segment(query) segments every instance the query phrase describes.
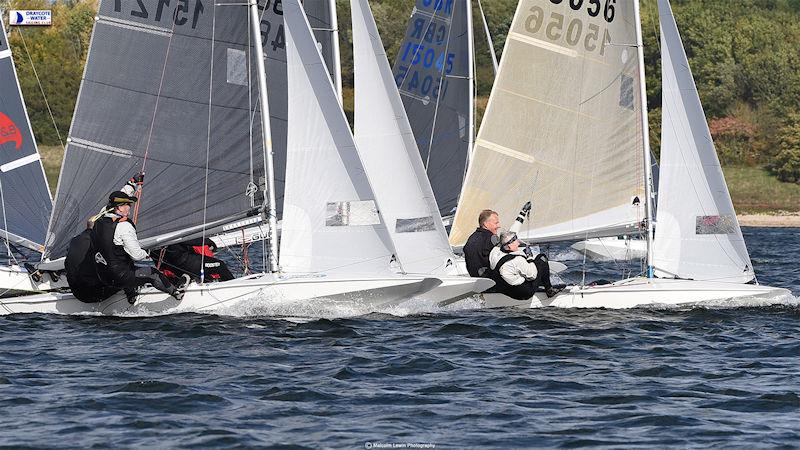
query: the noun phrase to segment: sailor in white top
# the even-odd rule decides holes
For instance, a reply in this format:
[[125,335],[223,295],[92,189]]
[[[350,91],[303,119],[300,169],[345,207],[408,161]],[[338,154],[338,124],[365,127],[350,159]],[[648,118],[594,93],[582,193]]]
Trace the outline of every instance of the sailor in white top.
[[499,244],[489,253],[490,269],[495,272],[496,290],[510,297],[521,300],[528,299],[532,297],[539,286],[543,286],[548,297],[556,295],[559,291],[553,288],[550,279],[549,266],[545,254],[540,254],[534,257],[527,246],[525,251],[519,250],[520,242],[515,232],[507,231],[500,234]]

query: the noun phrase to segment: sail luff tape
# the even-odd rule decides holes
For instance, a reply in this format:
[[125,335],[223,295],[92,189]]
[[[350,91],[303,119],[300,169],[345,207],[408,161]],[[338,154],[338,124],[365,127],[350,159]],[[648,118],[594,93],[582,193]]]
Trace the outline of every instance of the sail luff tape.
[[20,167],[40,160],[40,156],[37,152],[32,154],[18,159],[2,165],[0,165],[0,172],[6,173],[12,170]]
[[5,49],[7,50],[0,51],[0,59],[4,59],[9,57],[12,55],[12,51],[9,49]]

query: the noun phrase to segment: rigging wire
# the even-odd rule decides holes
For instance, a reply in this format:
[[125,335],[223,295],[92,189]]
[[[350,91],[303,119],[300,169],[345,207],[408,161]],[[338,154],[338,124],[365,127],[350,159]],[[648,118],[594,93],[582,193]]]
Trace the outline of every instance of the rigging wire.
[[[216,35],[215,31],[216,27],[216,3],[214,3],[212,9],[212,19],[210,60],[209,81],[208,104],[207,138],[206,153],[205,177],[204,184],[203,207],[203,224],[201,236],[203,244],[205,243],[206,231],[207,210],[208,198],[208,185],[209,173],[212,119],[213,108],[212,101],[213,84],[215,39]],[[201,256],[200,285],[204,284],[205,269],[205,251]]]
[[16,28],[21,39],[27,56],[29,60],[33,73],[35,77],[49,115],[55,131],[59,140],[62,150],[64,150],[64,143],[59,131],[49,102],[44,91],[40,78],[34,64],[22,31],[20,28]]
[[[164,82],[168,60],[172,46],[172,42],[175,32],[176,20],[172,20],[172,27],[170,31],[160,79],[150,126],[149,125],[148,136],[142,161],[141,172],[143,175],[145,172],[147,161],[154,128]],[[138,199],[134,207],[133,223],[138,223],[138,216],[142,202],[143,192],[143,184],[138,184],[135,194]],[[177,13],[181,5],[176,5],[175,11],[173,13],[174,17]]]
[[431,126],[431,131],[425,165],[426,173],[429,167],[431,154],[433,150],[433,144],[439,108],[443,96],[442,87],[446,74],[446,69],[447,65],[446,63],[449,47],[451,42],[452,26],[452,20],[451,18],[448,28],[448,33],[443,56],[444,54],[439,80],[436,103],[435,103],[433,119]]

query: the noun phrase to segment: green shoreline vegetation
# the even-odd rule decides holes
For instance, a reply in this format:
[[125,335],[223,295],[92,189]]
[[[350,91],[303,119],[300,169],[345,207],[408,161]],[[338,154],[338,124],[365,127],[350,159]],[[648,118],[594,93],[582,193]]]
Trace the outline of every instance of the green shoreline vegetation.
[[[724,0],[671,0],[673,8],[734,204],[740,213],[800,212],[800,50],[800,0],[754,0],[743,2]],[[53,9],[53,26],[9,30],[9,35],[22,88],[37,139],[40,143],[49,182],[54,191],[63,152],[31,65],[33,61],[62,139],[67,135],[85,61],[96,7],[96,0],[1,0],[2,9]],[[657,156],[659,147],[661,92],[657,12],[655,0],[641,0],[651,144]],[[393,61],[399,47],[414,0],[372,0],[371,4],[389,57]],[[345,106],[348,116],[352,121],[352,49],[350,41],[348,0],[338,0]],[[493,70],[482,26],[476,26],[477,119],[482,115],[492,83]],[[499,57],[518,0],[493,0],[483,4]],[[478,25],[480,19],[476,8],[474,15]]]

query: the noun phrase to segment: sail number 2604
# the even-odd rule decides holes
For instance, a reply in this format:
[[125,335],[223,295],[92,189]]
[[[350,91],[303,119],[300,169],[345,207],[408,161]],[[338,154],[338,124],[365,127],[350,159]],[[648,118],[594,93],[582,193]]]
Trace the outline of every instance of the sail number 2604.
[[[604,55],[606,44],[611,42],[611,37],[607,28],[603,27],[601,39],[601,27],[593,22],[586,25],[584,21],[576,17],[568,21],[565,15],[553,11],[547,18],[543,9],[538,6],[532,6],[528,11],[528,15],[525,19],[524,24],[525,31],[531,34],[542,34],[551,42],[564,42],[572,47],[582,45],[587,52],[598,52],[600,56]],[[608,22],[612,21],[614,17],[613,0],[607,0],[605,17]],[[590,4],[598,5],[596,9],[589,8],[587,12],[593,17],[600,14],[600,0],[589,0]],[[578,7],[582,6],[583,0],[569,0],[570,6],[577,5]],[[555,5],[565,0],[550,0]]]

